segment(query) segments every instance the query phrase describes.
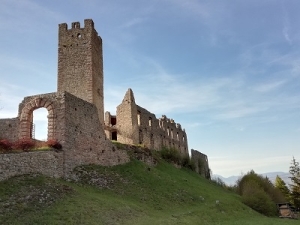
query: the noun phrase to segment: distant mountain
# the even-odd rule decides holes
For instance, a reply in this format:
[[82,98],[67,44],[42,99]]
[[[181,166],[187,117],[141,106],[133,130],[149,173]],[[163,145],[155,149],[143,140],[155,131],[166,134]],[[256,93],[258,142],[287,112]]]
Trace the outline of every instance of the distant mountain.
[[[288,173],[284,172],[268,172],[270,173],[265,173],[259,174],[270,179],[272,183],[274,183],[277,175],[284,181],[287,185],[291,183],[291,181],[289,177],[292,176]],[[220,175],[215,174],[211,177],[214,179],[220,178],[225,184],[231,186],[235,185],[237,180],[241,177],[243,176],[239,175],[241,176],[231,176],[226,178]]]

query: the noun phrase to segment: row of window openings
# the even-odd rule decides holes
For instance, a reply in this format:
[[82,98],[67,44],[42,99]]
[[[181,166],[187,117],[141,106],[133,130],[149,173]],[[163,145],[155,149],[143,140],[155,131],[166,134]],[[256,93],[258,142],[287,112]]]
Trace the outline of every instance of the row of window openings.
[[[169,127],[167,127],[167,135],[170,136],[171,134],[171,138],[174,139],[174,136],[173,131],[171,128],[171,133]],[[138,125],[141,125],[140,113],[139,111],[137,115]],[[149,125],[151,128],[152,124],[152,119],[153,118],[149,117]],[[177,140],[179,140],[179,134],[177,131]],[[185,139],[183,136],[183,141],[184,143]]]
[[[137,118],[138,122],[138,125],[141,125],[141,114],[138,110]],[[152,117],[149,117],[148,124],[151,128],[152,125]]]

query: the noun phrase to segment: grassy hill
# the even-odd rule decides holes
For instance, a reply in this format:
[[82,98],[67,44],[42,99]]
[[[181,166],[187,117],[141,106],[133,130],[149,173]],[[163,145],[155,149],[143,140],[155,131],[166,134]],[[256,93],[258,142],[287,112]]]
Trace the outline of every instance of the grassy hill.
[[[274,225],[279,224],[300,224],[299,221],[275,218],[268,218],[259,214],[241,203],[239,196],[216,185],[193,172],[186,169],[178,169],[171,165],[162,161],[154,167],[150,167],[140,161],[135,160],[125,165],[121,165],[108,168],[99,166],[86,166],[77,168],[74,174],[73,181],[67,181],[60,179],[53,179],[38,175],[31,175],[16,177],[0,183],[0,224],[29,224],[109,224],[113,225],[122,224],[147,224],[151,225],[162,224],[214,224],[231,225],[235,224],[242,225],[253,224],[257,225],[264,224]],[[218,199],[219,204],[215,204]]]

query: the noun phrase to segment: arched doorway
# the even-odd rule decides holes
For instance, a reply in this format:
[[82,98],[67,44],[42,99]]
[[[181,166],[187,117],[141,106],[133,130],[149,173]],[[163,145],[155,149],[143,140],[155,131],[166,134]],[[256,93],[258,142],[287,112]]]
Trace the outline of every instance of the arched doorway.
[[44,108],[47,110],[48,114],[47,119],[48,117],[47,130],[47,140],[52,139],[54,139],[54,109],[53,104],[49,99],[43,98],[35,98],[25,104],[21,110],[20,122],[19,137],[20,138],[35,138],[33,135],[33,127],[33,116],[34,118],[33,112],[38,109],[40,108]]
[[46,108],[38,108],[33,111],[32,129],[31,136],[34,139],[42,141],[46,141],[48,137],[48,116],[48,112]]

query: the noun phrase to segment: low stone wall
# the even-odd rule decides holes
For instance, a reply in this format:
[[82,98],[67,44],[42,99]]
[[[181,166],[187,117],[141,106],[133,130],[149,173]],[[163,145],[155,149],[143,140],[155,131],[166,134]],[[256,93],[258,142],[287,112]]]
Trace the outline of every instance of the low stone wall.
[[13,176],[31,173],[40,173],[49,176],[57,178],[63,176],[63,152],[57,152],[50,150],[48,151],[44,151],[24,152],[20,153],[0,154],[0,181],[7,179]]

